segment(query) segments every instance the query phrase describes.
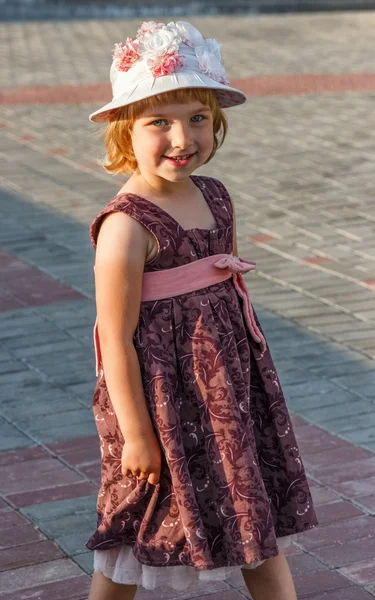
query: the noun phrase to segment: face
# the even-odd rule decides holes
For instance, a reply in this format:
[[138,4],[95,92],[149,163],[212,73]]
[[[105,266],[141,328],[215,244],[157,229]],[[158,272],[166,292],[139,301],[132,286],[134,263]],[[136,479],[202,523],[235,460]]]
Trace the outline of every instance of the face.
[[138,163],[138,170],[150,183],[163,180],[167,183],[182,182],[193,172],[207,161],[213,149],[214,138],[213,127],[213,118],[211,109],[197,101],[180,104],[168,104],[152,109],[148,109],[135,121],[132,136],[133,149]]

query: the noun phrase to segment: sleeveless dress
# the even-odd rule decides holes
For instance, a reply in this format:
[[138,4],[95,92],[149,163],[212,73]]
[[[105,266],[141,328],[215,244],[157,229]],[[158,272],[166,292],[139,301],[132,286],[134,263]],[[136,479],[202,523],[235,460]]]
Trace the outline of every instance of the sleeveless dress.
[[[119,583],[135,583],[151,589],[167,584],[179,590],[198,579],[223,579],[242,568],[252,568],[275,556],[293,535],[315,527],[317,521],[308,484],[281,387],[269,350],[263,353],[248,332],[242,312],[242,305],[232,278],[218,284],[169,299],[142,302],[134,342],[140,364],[145,398],[162,452],[161,481],[157,485],[121,475],[121,459],[124,440],[107,389],[103,369],[99,373],[93,400],[93,409],[101,445],[101,483],[97,506],[97,528],[85,546],[94,552],[94,568]],[[112,211],[121,211],[140,222],[157,240],[159,252],[145,267],[145,272],[174,268],[214,254],[232,253],[233,219],[232,202],[223,184],[212,178],[192,175],[191,180],[201,191],[216,220],[216,228],[212,230],[196,229],[185,230],[165,211],[147,199],[128,193],[116,195],[92,223],[91,233],[94,250],[102,220]]]

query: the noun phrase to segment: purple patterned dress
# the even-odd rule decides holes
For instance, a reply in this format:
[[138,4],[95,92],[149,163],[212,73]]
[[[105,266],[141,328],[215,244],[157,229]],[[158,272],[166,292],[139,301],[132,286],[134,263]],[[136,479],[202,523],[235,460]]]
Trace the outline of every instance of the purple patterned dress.
[[[140,563],[154,567],[189,566],[198,571],[256,563],[278,554],[277,539],[310,529],[317,524],[307,481],[276,370],[268,350],[262,355],[259,346],[249,335],[243,317],[241,303],[231,279],[213,286],[165,300],[142,302],[139,321],[134,340],[141,368],[145,397],[162,452],[161,482],[156,486],[121,475],[121,458],[124,441],[109,397],[103,372],[99,376],[93,400],[93,409],[100,438],[102,457],[102,483],[98,497],[98,527],[86,544],[90,550],[104,550],[127,546]],[[215,254],[232,252],[233,217],[231,200],[223,184],[212,178],[193,175],[192,180],[201,190],[216,220],[217,228],[211,231],[199,229],[184,230],[168,213],[150,201],[132,194],[118,194],[104,209],[92,224],[91,233],[94,249],[103,218],[112,211],[121,211],[136,219],[156,237],[160,251],[145,267],[146,272],[172,268]]]

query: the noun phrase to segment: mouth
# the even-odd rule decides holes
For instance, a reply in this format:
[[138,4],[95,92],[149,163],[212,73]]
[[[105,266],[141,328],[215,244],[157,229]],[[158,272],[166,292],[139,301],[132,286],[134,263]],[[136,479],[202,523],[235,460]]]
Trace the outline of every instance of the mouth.
[[187,166],[195,155],[197,153],[192,153],[194,154],[187,154],[174,157],[166,156],[162,157],[165,159],[171,164],[178,167],[183,167]]

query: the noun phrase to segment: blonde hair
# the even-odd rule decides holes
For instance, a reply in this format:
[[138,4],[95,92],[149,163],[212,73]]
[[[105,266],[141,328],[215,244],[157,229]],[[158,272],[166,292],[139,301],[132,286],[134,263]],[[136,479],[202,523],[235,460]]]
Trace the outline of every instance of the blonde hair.
[[131,137],[134,123],[146,109],[155,108],[167,102],[181,104],[192,101],[198,101],[210,107],[213,115],[213,129],[214,137],[213,150],[206,163],[210,161],[224,141],[227,133],[228,126],[226,117],[221,108],[214,92],[206,88],[188,88],[186,89],[178,89],[153,96],[120,108],[116,109],[111,121],[104,128],[106,155],[102,165],[107,172],[115,174],[131,174],[137,167],[137,161],[133,151]]

